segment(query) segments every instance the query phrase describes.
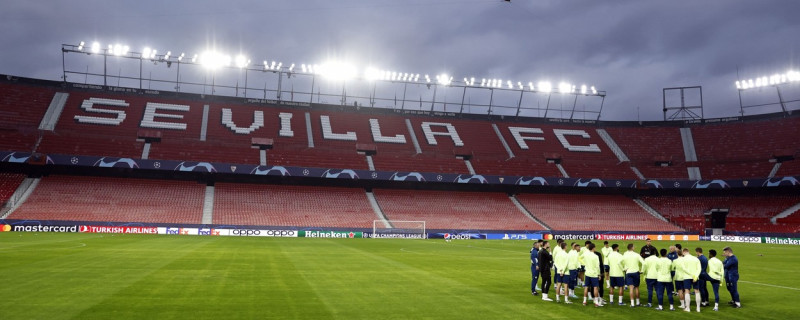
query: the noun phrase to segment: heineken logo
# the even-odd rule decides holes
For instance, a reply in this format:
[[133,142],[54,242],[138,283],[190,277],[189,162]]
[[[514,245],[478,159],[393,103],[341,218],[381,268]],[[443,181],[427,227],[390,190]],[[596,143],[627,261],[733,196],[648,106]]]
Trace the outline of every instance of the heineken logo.
[[316,238],[363,238],[363,232],[343,231],[299,231],[299,237]]

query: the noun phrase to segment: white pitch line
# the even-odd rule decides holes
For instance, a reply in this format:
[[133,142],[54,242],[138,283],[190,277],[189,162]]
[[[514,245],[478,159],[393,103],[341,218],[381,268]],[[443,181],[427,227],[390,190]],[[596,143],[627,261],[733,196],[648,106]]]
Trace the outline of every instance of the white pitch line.
[[779,288],[793,290],[800,291],[800,288],[788,287],[762,283],[746,281],[739,280],[738,282],[760,285],[766,286]]

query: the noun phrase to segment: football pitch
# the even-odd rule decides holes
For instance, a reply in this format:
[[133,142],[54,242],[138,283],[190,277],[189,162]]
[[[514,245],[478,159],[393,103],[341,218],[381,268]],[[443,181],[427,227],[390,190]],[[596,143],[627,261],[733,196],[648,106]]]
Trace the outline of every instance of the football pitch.
[[[683,242],[683,246],[720,249],[730,244],[739,258],[741,278],[739,285],[743,308],[735,309],[728,306],[730,295],[722,286],[720,312],[705,308],[701,314],[664,311],[613,305],[597,308],[578,303],[570,305],[545,302],[530,293],[529,241],[442,240],[267,238],[192,236],[29,233],[0,232],[0,319],[189,319],[337,318],[404,319],[434,318],[461,319],[602,319],[606,318],[665,319],[792,319],[798,316],[800,296],[800,248],[793,246],[708,242]],[[674,242],[656,241],[654,245],[660,249]],[[641,286],[642,302],[646,302],[646,288]]]

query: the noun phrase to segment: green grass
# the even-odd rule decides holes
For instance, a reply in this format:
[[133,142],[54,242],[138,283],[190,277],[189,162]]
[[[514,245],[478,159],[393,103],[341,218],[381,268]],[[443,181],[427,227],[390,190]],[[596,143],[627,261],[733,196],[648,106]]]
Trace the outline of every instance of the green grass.
[[[447,243],[437,240],[264,238],[189,236],[20,233],[0,233],[0,319],[187,319],[325,318],[416,319],[420,318],[487,319],[509,318],[578,319],[583,317],[656,319],[690,317],[682,312],[658,312],[646,309],[610,306],[601,309],[543,302],[529,293],[530,276],[528,254],[530,241],[496,241],[464,240]],[[707,307],[702,314],[691,314],[692,319],[710,319],[795,318],[800,294],[800,278],[794,275],[800,266],[800,247],[760,244],[729,244],[734,247],[741,264],[740,291],[744,308],[735,310],[727,306],[730,295],[722,288],[721,310],[715,314]],[[706,242],[684,244],[720,249],[727,244]],[[777,285],[796,289],[771,287],[763,284]],[[659,249],[668,243],[654,242]]]

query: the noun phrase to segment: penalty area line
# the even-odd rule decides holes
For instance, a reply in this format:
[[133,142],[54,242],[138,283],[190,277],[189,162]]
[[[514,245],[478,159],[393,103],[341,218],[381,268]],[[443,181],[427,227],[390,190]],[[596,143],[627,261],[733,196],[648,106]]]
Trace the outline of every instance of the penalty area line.
[[796,288],[792,287],[781,286],[769,284],[760,283],[756,282],[746,281],[739,280],[738,282],[742,282],[744,283],[760,285],[765,286],[774,287],[778,288],[787,289],[791,290],[800,291],[800,288]]

